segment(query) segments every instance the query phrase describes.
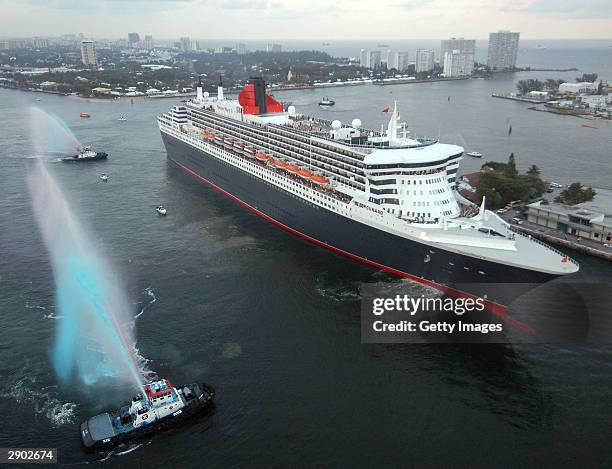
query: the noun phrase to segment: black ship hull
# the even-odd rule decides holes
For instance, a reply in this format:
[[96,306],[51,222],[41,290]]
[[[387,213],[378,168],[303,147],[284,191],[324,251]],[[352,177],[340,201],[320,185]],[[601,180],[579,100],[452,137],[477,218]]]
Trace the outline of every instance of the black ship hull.
[[95,156],[89,157],[78,157],[78,155],[62,158],[62,161],[69,162],[82,162],[93,161],[106,160],[108,156],[108,154],[104,152],[97,152]]
[[215,393],[214,389],[209,385],[203,383],[199,385],[203,394],[188,401],[186,406],[179,411],[157,420],[153,423],[131,431],[130,432],[120,433],[111,437],[100,439],[93,439],[88,427],[89,420],[81,423],[80,428],[81,443],[86,452],[95,452],[109,450],[123,443],[135,440],[155,434],[183,424],[188,419],[207,410],[212,404]]
[[[332,212],[293,195],[263,180],[162,132],[162,137],[169,159],[184,171],[204,183],[216,189],[263,218],[289,232],[328,249],[379,269],[383,269],[396,275],[414,280],[455,296],[471,295],[488,299],[490,308],[494,310],[501,305],[508,305],[520,294],[540,284],[553,279],[556,275],[504,265],[436,248],[377,229]],[[514,288],[503,288],[503,284],[514,284]],[[505,312],[505,308],[500,307],[499,312]]]

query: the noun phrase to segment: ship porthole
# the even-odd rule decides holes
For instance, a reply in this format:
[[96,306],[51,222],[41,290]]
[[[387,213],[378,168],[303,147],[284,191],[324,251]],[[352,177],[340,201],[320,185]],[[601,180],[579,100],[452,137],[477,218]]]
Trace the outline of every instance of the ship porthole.
[[424,263],[426,263],[430,262],[431,258],[429,254],[426,254],[424,258]]

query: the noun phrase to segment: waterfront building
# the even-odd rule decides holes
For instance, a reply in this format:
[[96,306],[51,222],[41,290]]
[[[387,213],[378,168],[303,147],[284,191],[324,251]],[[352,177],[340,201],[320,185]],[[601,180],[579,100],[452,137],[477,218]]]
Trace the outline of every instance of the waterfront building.
[[362,67],[369,68],[369,54],[367,50],[363,49],[361,49],[360,54],[360,66]]
[[[446,54],[448,53],[453,54],[455,50],[463,57],[452,59],[457,60],[465,64],[461,71],[461,75],[446,75],[451,76],[471,75],[474,67],[475,49],[475,40],[460,38],[452,38],[450,39],[441,41],[441,60],[446,61]],[[443,73],[447,74],[446,69]]]
[[513,69],[516,65],[520,33],[507,31],[499,31],[495,33],[491,32],[489,35],[489,39],[487,65],[494,70],[504,70]]
[[139,34],[135,32],[133,32],[128,34],[128,47],[132,48],[136,47],[140,40]]
[[586,202],[572,206],[556,203],[544,205],[539,201],[528,205],[528,214],[527,218],[529,222],[560,232],[565,235],[571,235],[604,243],[610,243],[612,239],[612,191],[597,188],[597,194],[594,200],[590,202]]
[[445,52],[443,68],[444,66],[444,75],[447,77],[458,77],[470,75],[473,69],[473,60],[471,55],[462,53],[460,50],[454,50],[449,52]]
[[418,49],[416,52],[416,61],[415,70],[417,73],[422,72],[428,72],[433,70],[434,66],[434,51],[425,49]]
[[407,70],[409,63],[409,56],[408,52],[406,52],[387,50],[387,69],[395,69],[401,72]]
[[597,91],[597,87],[594,83],[590,82],[580,82],[576,83],[563,83],[559,85],[559,94],[577,94],[581,93]]
[[83,65],[93,66],[98,66],[97,55],[94,40],[82,40],[81,43],[81,57]]
[[8,50],[9,48],[9,41],[3,40],[5,41],[0,41],[0,50]]
[[381,57],[381,52],[379,51],[369,51],[368,56],[369,54],[368,64],[369,62],[369,68],[376,69],[376,68],[380,68],[382,62]]

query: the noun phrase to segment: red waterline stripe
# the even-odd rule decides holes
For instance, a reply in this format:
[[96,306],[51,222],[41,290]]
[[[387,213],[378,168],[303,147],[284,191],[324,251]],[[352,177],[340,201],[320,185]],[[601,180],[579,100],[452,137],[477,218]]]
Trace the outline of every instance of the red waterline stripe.
[[[281,223],[243,201],[169,157],[170,161],[181,169],[201,182],[210,186],[244,207],[278,227],[290,233],[300,237],[308,241],[360,262],[389,272],[399,277],[406,278],[431,287],[455,297],[477,299],[477,296],[410,274],[398,270],[369,260],[330,245],[317,239],[302,233]],[[487,300],[483,299],[487,311],[499,317],[506,322],[526,332],[531,333],[535,332],[531,326],[516,320],[508,316],[506,307],[500,304]]]

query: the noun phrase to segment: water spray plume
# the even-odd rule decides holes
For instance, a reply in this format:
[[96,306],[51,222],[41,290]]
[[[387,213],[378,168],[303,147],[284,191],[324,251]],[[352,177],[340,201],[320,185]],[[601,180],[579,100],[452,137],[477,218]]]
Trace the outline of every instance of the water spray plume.
[[37,161],[28,177],[28,184],[31,196],[33,210],[51,260],[55,279],[57,304],[62,318],[58,321],[54,348],[51,355],[54,368],[60,381],[66,382],[77,375],[85,384],[92,384],[108,378],[124,380],[143,392],[143,376],[137,365],[138,361],[135,355],[131,324],[130,305],[117,277],[75,217],[60,188],[42,161]]
[[30,122],[35,152],[40,155],[46,153],[73,153],[79,149],[81,145],[77,138],[64,121],[57,116],[48,113],[36,107],[30,107],[30,113],[31,117]]

